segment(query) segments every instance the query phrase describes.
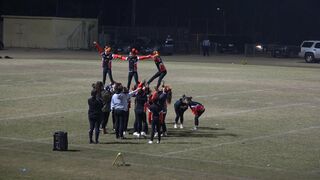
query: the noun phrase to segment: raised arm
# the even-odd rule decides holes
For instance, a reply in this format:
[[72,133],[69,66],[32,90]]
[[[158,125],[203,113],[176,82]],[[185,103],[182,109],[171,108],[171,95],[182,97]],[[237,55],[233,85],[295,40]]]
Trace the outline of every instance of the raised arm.
[[103,53],[104,50],[103,49],[95,40],[93,43],[96,49],[98,50],[99,54]]

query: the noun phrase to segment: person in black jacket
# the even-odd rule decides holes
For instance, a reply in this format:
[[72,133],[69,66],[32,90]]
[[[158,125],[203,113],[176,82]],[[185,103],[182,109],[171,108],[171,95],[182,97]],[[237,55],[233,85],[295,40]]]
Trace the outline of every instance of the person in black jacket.
[[92,90],[91,92],[91,96],[88,100],[89,109],[88,110],[88,117],[90,126],[89,133],[89,141],[90,143],[94,143],[93,139],[92,141],[93,134],[93,130],[95,130],[95,143],[98,144],[99,142],[99,129],[102,117],[102,113],[103,101],[102,103],[101,99],[97,98],[97,92],[96,90]]
[[180,129],[183,129],[183,125],[184,117],[183,118],[184,113],[188,108],[188,104],[186,102],[186,98],[184,94],[181,98],[175,102],[174,107],[174,108],[176,115],[174,127],[176,129],[178,124],[179,118],[180,120]]
[[[135,96],[135,122],[134,127],[135,131],[133,135],[139,138],[141,136],[146,137],[146,134],[148,130],[148,125],[146,119],[146,104],[148,100],[148,93],[145,87],[141,88],[137,93]],[[143,84],[140,85],[143,86]],[[143,126],[143,130],[142,127],[142,125]],[[144,124],[144,127],[143,125]]]

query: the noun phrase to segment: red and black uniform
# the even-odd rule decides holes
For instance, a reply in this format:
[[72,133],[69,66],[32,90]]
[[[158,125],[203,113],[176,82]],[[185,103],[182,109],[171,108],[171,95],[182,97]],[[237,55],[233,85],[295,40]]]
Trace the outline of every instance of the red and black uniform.
[[138,76],[137,65],[137,64],[139,60],[142,60],[150,58],[150,56],[139,56],[132,54],[131,54],[127,57],[122,57],[121,60],[126,61],[128,61],[129,67],[128,79],[127,88],[130,89],[131,82],[133,77],[134,77],[136,84],[137,86],[139,82]]
[[195,116],[194,120],[195,122],[195,123],[196,128],[199,124],[199,118],[205,111],[205,107],[200,103],[194,101],[190,101],[189,104],[189,106],[192,111],[192,112]]
[[117,58],[121,58],[121,55],[113,54],[110,52],[108,52],[104,51],[102,47],[97,43],[96,42],[95,46],[97,49],[102,58],[103,77],[103,84],[105,84],[106,79],[106,75],[108,74],[111,84],[115,83],[114,82],[112,74],[112,60]]
[[156,66],[158,70],[158,72],[151,77],[148,81],[147,84],[149,85],[152,81],[158,77],[159,77],[157,85],[157,89],[158,89],[160,85],[162,80],[167,73],[166,67],[165,66],[163,62],[161,57],[158,55],[156,56],[152,56]]

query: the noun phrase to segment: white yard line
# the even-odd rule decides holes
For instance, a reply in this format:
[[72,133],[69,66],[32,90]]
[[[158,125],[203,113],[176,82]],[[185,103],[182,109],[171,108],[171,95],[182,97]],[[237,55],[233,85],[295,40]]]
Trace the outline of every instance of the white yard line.
[[307,131],[313,129],[319,129],[320,127],[320,126],[312,126],[310,127],[301,129],[293,130],[292,130],[285,132],[274,134],[261,136],[250,138],[246,138],[241,140],[229,142],[217,144],[205,146],[201,146],[201,147],[185,149],[180,151],[176,151],[162,154],[162,156],[166,156],[173,155],[181,153],[183,153],[191,151],[196,151],[198,150],[214,148],[222,146],[229,145],[237,144],[246,142],[251,141],[261,140],[268,139],[276,137],[281,137],[286,135],[295,133],[303,131]]
[[37,117],[48,116],[62,114],[77,112],[84,112],[88,110],[86,109],[69,109],[71,110],[62,111],[54,112],[46,113],[31,115],[26,115],[13,117],[5,118],[0,118],[0,121],[17,120],[29,118],[35,118]]

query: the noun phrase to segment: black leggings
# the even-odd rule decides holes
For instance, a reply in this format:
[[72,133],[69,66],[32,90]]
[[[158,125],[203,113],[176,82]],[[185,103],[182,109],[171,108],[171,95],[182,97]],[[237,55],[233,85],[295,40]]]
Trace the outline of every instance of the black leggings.
[[135,126],[135,131],[139,133],[140,134],[142,130],[142,123],[146,121],[146,113],[142,111],[137,111],[136,109],[135,114],[135,120],[136,118],[135,123],[136,123]]
[[103,68],[103,84],[105,85],[106,78],[107,74],[108,74],[111,84],[115,83],[114,82],[112,75],[112,70],[108,68]]
[[89,137],[90,141],[92,141],[93,131],[95,131],[95,141],[98,142],[100,129],[99,129],[101,121],[100,117],[96,118],[89,118],[90,127],[89,128]]
[[199,118],[205,111],[204,109],[203,111],[199,111],[197,115],[196,114],[194,120],[195,122],[195,126],[198,126],[199,124]]
[[147,84],[149,84],[155,79],[158,77],[159,77],[157,85],[157,89],[158,89],[160,85],[162,80],[167,73],[167,71],[161,72],[159,71],[151,77],[148,81]]
[[138,72],[129,72],[128,76],[128,80],[127,87],[129,90],[130,88],[131,83],[133,76],[137,85],[139,83],[138,80]]
[[184,118],[183,116],[185,111],[182,111],[175,108],[176,118],[175,117],[175,122],[177,125],[180,118],[180,123],[183,124]]
[[152,130],[150,139],[152,142],[155,134],[156,129],[157,131],[158,135],[158,139],[159,143],[161,139],[160,126],[160,122],[159,117],[155,116],[153,116],[152,121]]

